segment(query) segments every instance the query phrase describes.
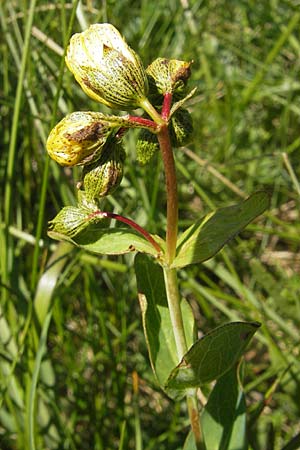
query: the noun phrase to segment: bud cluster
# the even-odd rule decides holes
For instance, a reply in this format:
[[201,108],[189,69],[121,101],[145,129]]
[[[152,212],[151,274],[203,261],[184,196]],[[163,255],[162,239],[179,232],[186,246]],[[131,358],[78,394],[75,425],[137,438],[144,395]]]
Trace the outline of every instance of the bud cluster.
[[[51,223],[52,230],[72,236],[86,227],[87,217],[99,210],[101,199],[114,192],[122,180],[125,157],[125,153],[122,143],[122,137],[128,129],[139,127],[140,131],[137,143],[137,160],[143,164],[147,163],[159,148],[157,137],[163,119],[157,121],[166,94],[176,101],[170,107],[167,119],[172,145],[177,148],[190,142],[193,129],[189,112],[182,107],[192,93],[186,95],[186,84],[190,74],[191,62],[158,58],[145,70],[138,55],[129,47],[119,32],[110,24],[94,24],[83,32],[72,35],[66,55],[66,64],[85,93],[98,102],[115,109],[129,110],[141,107],[146,111],[144,117],[106,115],[99,112],[73,112],[61,120],[50,132],[47,142],[47,150],[50,157],[63,166],[83,166],[82,179],[78,186],[78,207],[65,207]],[[154,104],[157,113],[153,114]],[[94,219],[99,220],[99,215]]]

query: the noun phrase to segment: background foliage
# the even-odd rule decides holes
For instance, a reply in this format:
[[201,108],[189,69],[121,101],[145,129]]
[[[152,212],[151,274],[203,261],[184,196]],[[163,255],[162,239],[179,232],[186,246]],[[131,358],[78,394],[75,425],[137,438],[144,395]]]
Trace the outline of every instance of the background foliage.
[[[147,65],[158,56],[194,60],[191,84],[199,89],[188,106],[194,117],[195,139],[193,145],[176,151],[180,198],[180,230],[184,229],[210,210],[237,202],[257,189],[268,189],[272,195],[272,208],[216,257],[205,264],[180,271],[182,291],[194,309],[200,334],[229,320],[259,320],[263,325],[249,349],[244,367],[244,382],[249,411],[249,438],[252,449],[295,449],[299,447],[299,395],[300,389],[299,336],[300,317],[299,248],[299,171],[300,67],[299,0],[230,1],[221,0],[97,1],[80,1],[77,11],[70,1],[13,1],[0,3],[1,33],[1,86],[0,90],[1,126],[0,192],[1,196],[0,237],[1,298],[0,309],[0,440],[2,450],[35,448],[52,449],[179,449],[188,430],[184,407],[170,401],[158,390],[150,369],[142,329],[133,268],[133,256],[102,258],[50,240],[47,236],[47,223],[63,206],[75,203],[75,186],[81,172],[61,168],[46,159],[45,141],[52,126],[68,112],[79,110],[106,110],[88,99],[62,64],[62,52],[68,40],[69,24],[73,13],[74,22],[71,32],[80,31],[92,23],[109,21],[119,29]],[[137,166],[135,159],[135,137],[133,133],[127,136],[127,160],[125,178],[113,198],[108,199],[107,209],[130,216],[153,233],[164,233],[164,188],[159,157],[146,167]],[[60,67],[66,70],[60,83]],[[52,316],[46,313],[50,301]]]

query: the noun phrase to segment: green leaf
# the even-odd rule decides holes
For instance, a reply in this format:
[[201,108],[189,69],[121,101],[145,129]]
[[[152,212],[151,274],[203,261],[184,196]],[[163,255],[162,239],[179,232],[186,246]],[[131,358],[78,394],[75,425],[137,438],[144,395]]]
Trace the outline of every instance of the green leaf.
[[184,443],[183,450],[197,450],[197,449],[193,432],[191,429],[188,434]]
[[[138,252],[147,253],[153,256],[157,257],[157,250],[142,236],[133,230],[125,228],[103,228],[98,225],[90,225],[89,227],[77,235],[71,238],[65,235],[51,231],[47,232],[49,236],[54,239],[67,241],[77,246],[94,253],[110,255],[123,254],[133,252]],[[160,239],[156,236],[152,236],[158,241]]]
[[269,195],[265,192],[257,192],[241,203],[239,204],[219,209],[198,221],[184,232],[180,238],[177,245],[177,255],[171,267],[181,267],[205,261],[212,257],[231,239],[248,224],[267,209],[269,205]]
[[[138,254],[135,259],[135,269],[136,273],[139,299],[142,313],[143,326],[152,369],[162,389],[165,384],[171,372],[178,363],[178,358],[176,348],[166,296],[163,270],[159,265],[154,263],[147,255]],[[192,345],[194,341],[194,317],[189,304],[183,298],[181,305],[184,323],[184,327],[188,346]]]
[[246,406],[245,397],[238,380],[237,371],[237,367],[235,366],[219,379],[210,395],[209,399],[201,416],[201,425],[206,448],[212,450],[247,450],[246,427]]
[[176,399],[183,397],[188,389],[198,387],[219,378],[225,373],[239,360],[252,337],[261,324],[254,322],[233,322],[216,328],[196,342],[185,355],[180,363],[172,372],[166,384],[165,389],[169,396]]

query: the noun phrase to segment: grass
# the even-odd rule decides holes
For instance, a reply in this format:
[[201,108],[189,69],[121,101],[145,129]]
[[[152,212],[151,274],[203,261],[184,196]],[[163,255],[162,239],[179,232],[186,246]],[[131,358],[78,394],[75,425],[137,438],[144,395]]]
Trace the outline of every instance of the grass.
[[[62,55],[70,34],[83,29],[91,23],[109,21],[121,30],[132,47],[138,51],[146,65],[158,56],[194,60],[191,84],[199,88],[189,107],[194,119],[195,139],[190,148],[176,151],[180,198],[180,230],[184,229],[211,209],[232,204],[258,189],[268,189],[272,195],[271,209],[224,249],[221,254],[203,265],[186,269],[180,273],[182,291],[194,308],[199,329],[204,332],[229,320],[258,320],[264,325],[246,355],[244,383],[248,401],[250,449],[299,449],[300,434],[299,415],[300,364],[299,359],[300,294],[299,223],[299,164],[300,68],[299,1],[189,1],[161,0],[154,2],[118,1],[70,3],[62,1],[1,2],[1,83],[0,236],[1,301],[0,308],[0,450],[25,449],[146,449],[180,449],[188,429],[184,407],[171,402],[158,390],[149,365],[138,306],[132,256],[101,258],[52,241],[47,236],[47,223],[62,206],[74,203],[76,182],[81,173],[62,169],[46,158],[45,142],[51,127],[68,112],[79,110],[106,110],[85,96],[65,68]],[[159,158],[144,168],[135,163],[134,135],[127,137],[128,148],[125,178],[108,205],[112,211],[131,217],[154,233],[163,233],[165,224],[164,193]]]

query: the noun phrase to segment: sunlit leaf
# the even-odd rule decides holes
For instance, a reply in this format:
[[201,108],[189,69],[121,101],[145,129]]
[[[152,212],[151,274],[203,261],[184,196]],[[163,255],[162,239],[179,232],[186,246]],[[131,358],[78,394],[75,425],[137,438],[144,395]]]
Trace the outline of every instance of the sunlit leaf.
[[177,250],[177,255],[171,267],[183,267],[188,265],[205,261],[212,257],[231,239],[248,224],[267,209],[269,205],[269,195],[265,192],[256,192],[242,203],[219,209],[198,221],[184,232],[178,241]]
[[167,394],[174,398],[179,398],[183,396],[188,389],[198,387],[219,378],[225,373],[239,360],[252,337],[260,325],[254,322],[232,322],[214,329],[195,343],[185,355],[179,365],[172,371],[165,387]]
[[[175,341],[166,297],[163,270],[159,265],[154,263],[147,255],[138,254],[135,259],[135,269],[136,273],[139,299],[142,313],[143,326],[152,368],[159,383],[163,388],[171,372],[178,363],[178,359]],[[190,347],[194,341],[194,317],[189,304],[182,298],[181,306],[187,343]]]
[[[151,243],[138,233],[128,228],[103,228],[98,225],[91,225],[88,228],[72,238],[65,236],[65,235],[49,231],[48,234],[51,238],[59,240],[65,240],[77,246],[94,253],[110,255],[123,254],[133,252],[138,252],[147,253],[157,258],[158,253]],[[157,236],[153,236],[157,241],[160,240]]]

